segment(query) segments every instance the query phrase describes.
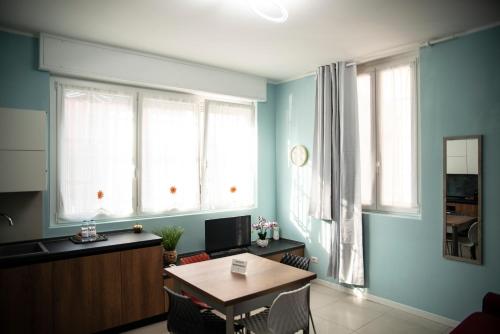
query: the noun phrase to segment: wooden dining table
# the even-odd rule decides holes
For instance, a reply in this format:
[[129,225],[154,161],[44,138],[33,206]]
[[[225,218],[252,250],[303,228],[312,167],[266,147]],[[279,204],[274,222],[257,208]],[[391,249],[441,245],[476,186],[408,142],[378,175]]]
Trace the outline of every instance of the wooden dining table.
[[446,224],[452,227],[452,256],[458,256],[458,231],[476,221],[477,221],[477,217],[468,216],[460,215],[456,215],[446,214]]
[[[186,292],[211,306],[226,316],[226,334],[234,333],[234,316],[245,314],[264,306],[271,305],[279,293],[292,290],[301,287],[316,278],[316,274],[248,253],[235,255],[186,265],[165,268],[166,273],[174,279],[174,290]],[[232,259],[246,260],[247,264],[246,274],[237,274],[231,272]]]

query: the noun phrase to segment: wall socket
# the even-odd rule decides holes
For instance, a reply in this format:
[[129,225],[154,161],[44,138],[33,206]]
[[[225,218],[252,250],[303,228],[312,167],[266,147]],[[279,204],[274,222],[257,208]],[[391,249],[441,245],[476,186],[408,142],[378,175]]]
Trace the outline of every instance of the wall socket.
[[312,256],[311,255],[310,259],[312,263],[319,263],[318,257]]

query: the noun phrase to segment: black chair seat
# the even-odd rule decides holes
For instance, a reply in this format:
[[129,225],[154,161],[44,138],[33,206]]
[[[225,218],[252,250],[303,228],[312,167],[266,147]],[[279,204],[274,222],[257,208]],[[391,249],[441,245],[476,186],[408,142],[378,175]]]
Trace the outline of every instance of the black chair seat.
[[[201,312],[191,300],[189,297],[178,294],[164,286],[165,291],[168,293],[169,301],[169,309],[167,321],[167,328],[170,333],[181,334],[190,334],[194,333],[207,334],[225,334],[226,321],[209,310]],[[239,332],[243,330],[243,326],[235,324],[234,331]]]

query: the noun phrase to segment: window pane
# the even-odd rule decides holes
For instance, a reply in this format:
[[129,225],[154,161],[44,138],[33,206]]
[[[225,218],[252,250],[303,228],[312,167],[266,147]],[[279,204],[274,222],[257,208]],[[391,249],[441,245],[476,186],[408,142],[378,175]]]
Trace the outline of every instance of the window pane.
[[[134,96],[122,93],[75,87],[65,86],[60,88],[61,96],[61,108],[58,114],[59,121],[58,136],[58,216],[68,219],[90,219],[97,215],[119,217],[130,215],[134,212],[133,195],[135,160],[135,129]],[[102,196],[97,196],[100,191]]]
[[255,204],[255,180],[256,148],[255,119],[253,106],[209,101],[207,108],[206,146],[205,158],[206,164],[205,168],[203,194],[203,208],[208,209],[220,209],[250,207]]
[[358,112],[359,124],[360,148],[361,180],[361,189],[362,205],[369,206],[373,204],[374,165],[373,154],[372,129],[372,118],[371,83],[371,74],[362,74],[357,77]]
[[416,150],[414,136],[415,136],[413,110],[413,66],[405,65],[381,70],[378,75],[379,153],[380,165],[380,186],[379,193],[381,205],[402,208],[415,208],[417,204],[416,193]]
[[142,136],[141,211],[147,213],[156,213],[168,211],[184,211],[199,210],[200,194],[199,171],[199,103],[191,101],[165,97],[160,98],[146,97],[142,99]]

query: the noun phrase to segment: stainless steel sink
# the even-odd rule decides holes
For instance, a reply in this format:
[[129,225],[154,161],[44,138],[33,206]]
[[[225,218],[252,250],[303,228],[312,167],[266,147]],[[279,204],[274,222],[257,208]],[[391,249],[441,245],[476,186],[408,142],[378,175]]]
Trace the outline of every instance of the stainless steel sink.
[[48,253],[48,251],[44,245],[40,242],[28,242],[26,243],[11,244],[5,245],[0,245],[0,259],[31,256],[41,254]]

